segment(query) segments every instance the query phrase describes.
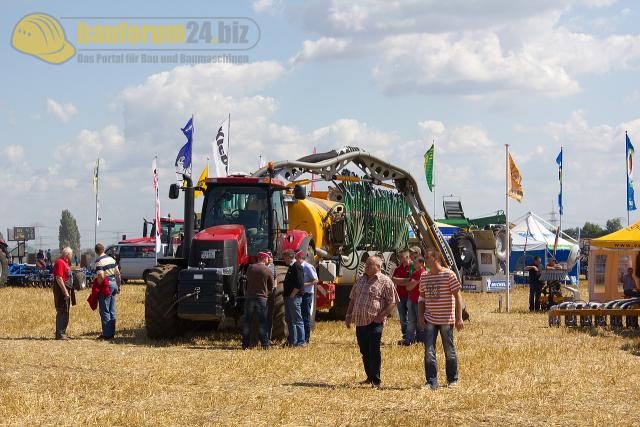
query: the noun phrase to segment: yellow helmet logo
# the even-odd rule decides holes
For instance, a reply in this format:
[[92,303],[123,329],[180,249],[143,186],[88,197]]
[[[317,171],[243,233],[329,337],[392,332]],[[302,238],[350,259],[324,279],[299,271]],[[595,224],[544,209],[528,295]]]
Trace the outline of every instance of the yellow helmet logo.
[[16,50],[35,57],[52,64],[60,64],[65,62],[75,55],[75,48],[66,39],[64,30],[58,21],[50,15],[42,13],[35,13],[23,17],[17,24],[14,29],[12,37],[12,45]]

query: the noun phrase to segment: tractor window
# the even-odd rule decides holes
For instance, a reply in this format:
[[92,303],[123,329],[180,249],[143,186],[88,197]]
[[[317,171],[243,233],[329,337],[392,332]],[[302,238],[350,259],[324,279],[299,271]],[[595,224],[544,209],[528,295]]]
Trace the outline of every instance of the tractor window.
[[[181,233],[183,233],[184,223],[180,222],[172,222],[171,225],[171,237],[172,237],[171,241],[173,241],[177,238],[179,238]],[[170,242],[169,238],[169,222],[161,221],[161,241],[164,243]]]
[[207,196],[207,204],[202,229],[216,225],[233,224],[244,225],[248,240],[248,254],[254,255],[268,247],[269,215],[269,204],[267,198],[268,194],[266,188],[248,187],[231,187],[219,186],[213,188]]
[[287,227],[285,223],[286,218],[283,198],[281,191],[274,191],[272,197],[272,211],[274,217],[273,219],[276,230],[286,230]]

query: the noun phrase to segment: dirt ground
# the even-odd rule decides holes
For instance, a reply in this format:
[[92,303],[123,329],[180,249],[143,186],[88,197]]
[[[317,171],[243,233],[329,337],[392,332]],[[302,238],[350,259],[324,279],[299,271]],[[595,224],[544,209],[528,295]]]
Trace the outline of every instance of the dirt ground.
[[[202,331],[172,342],[147,341],[144,331],[144,286],[127,285],[118,302],[118,338],[111,342],[95,341],[100,329],[98,312],[92,312],[86,303],[87,291],[79,293],[79,305],[73,308],[68,341],[53,341],[54,311],[51,289],[0,288],[0,423],[27,425],[41,424],[186,425],[506,425],[638,425],[640,389],[640,336],[636,331],[584,330],[548,327],[546,314],[528,314],[526,288],[514,291],[512,313],[497,313],[496,294],[464,294],[472,319],[456,337],[460,374],[460,387],[454,389],[424,390],[423,346],[402,347],[395,344],[400,336],[399,323],[391,318],[383,333],[383,389],[377,390],[355,385],[364,375],[354,333],[338,322],[319,322],[307,349],[240,350],[239,337],[232,334]],[[444,365],[440,363],[440,382],[444,383]],[[443,361],[442,349],[438,342],[438,360]]]

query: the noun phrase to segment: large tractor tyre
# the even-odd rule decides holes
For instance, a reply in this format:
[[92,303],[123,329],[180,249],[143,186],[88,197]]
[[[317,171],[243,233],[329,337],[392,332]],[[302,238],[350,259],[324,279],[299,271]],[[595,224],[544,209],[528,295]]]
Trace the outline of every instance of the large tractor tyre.
[[179,267],[175,265],[160,265],[153,268],[148,275],[148,282],[145,294],[145,325],[148,337],[152,339],[158,339],[173,338],[181,333],[181,323],[176,312],[178,308],[176,303]]
[[476,275],[478,271],[478,265],[476,253],[476,246],[472,233],[459,232],[452,237],[449,241],[449,245],[451,249],[459,271],[463,274],[472,275]]
[[[72,275],[73,281],[73,285],[74,289],[78,291],[82,290],[86,288],[86,276],[84,272],[80,271],[73,271]],[[48,285],[45,287],[49,287]]]
[[288,336],[288,331],[285,319],[284,292],[283,283],[288,267],[284,266],[276,266],[276,278],[277,288],[271,295],[268,300],[268,318],[269,322],[268,329],[270,332],[270,337],[272,341],[279,341],[286,340]]
[[4,253],[0,251],[0,287],[4,286],[6,284],[8,275],[8,261],[5,254]]

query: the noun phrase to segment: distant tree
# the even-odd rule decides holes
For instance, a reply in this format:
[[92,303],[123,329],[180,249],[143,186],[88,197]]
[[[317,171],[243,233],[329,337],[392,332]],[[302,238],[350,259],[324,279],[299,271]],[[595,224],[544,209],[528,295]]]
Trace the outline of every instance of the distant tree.
[[66,209],[62,211],[59,229],[59,249],[61,250],[65,247],[69,246],[77,253],[80,251],[80,235],[76,221],[70,211]]
[[623,228],[622,223],[622,218],[618,217],[607,220],[606,225],[606,229],[607,233],[612,233],[619,230]]
[[[575,228],[571,228],[563,230],[564,233],[577,240],[580,229],[580,227],[573,227]],[[579,236],[582,237],[582,236],[583,235]]]
[[586,222],[582,228],[581,237],[586,238],[596,238],[602,236],[606,234],[606,230],[599,225],[594,223]]

